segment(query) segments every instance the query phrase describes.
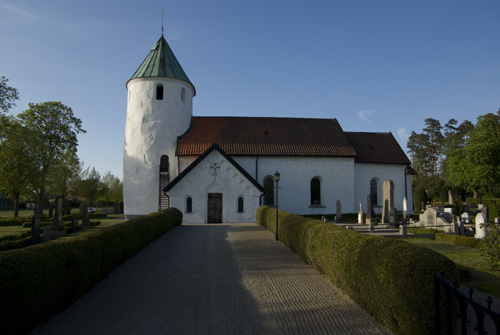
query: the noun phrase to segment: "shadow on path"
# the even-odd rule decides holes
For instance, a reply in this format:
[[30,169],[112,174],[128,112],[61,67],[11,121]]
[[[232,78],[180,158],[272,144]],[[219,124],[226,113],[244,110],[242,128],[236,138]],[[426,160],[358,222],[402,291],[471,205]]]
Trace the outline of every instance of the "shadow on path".
[[35,330],[33,334],[300,334],[390,334],[354,303],[337,290],[332,284],[279,242],[274,241],[274,235],[254,224],[196,225],[188,224],[175,228],[152,243],[140,253],[119,267],[88,294]]

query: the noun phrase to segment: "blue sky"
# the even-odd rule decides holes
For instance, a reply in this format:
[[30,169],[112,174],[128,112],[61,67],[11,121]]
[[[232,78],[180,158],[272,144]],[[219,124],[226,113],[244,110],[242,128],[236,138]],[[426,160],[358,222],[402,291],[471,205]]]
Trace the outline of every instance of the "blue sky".
[[108,171],[121,178],[127,94],[125,84],[142,62],[161,35],[161,10],[165,11],[164,23],[165,37],[198,92],[192,104],[195,116],[255,116],[337,118],[345,131],[392,132],[405,151],[407,138],[413,129],[419,133],[424,126],[424,120],[430,117],[440,120],[443,125],[450,119],[476,121],[477,116],[500,109],[500,0],[490,0],[184,0],[180,1],[78,0],[0,0],[0,74],[8,78],[10,85],[18,89],[21,98],[11,113],[26,111],[29,102],[59,101],[72,108],[75,115],[80,118],[87,133],[79,136],[79,156],[86,166],[94,167],[102,174]]

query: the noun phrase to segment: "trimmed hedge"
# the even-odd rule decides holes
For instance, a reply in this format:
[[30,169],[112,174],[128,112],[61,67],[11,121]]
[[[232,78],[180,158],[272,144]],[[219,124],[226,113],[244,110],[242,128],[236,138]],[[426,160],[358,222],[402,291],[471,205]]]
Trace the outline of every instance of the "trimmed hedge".
[[19,217],[17,218],[4,218],[0,219],[0,226],[20,226],[27,222],[31,222],[31,218],[27,217]]
[[[396,334],[434,334],[434,318],[433,271],[444,270],[447,277],[458,278],[458,272],[456,264],[444,256],[434,251],[399,240],[363,234],[337,226],[280,211],[278,223],[279,239],[305,261],[327,275],[334,284],[346,293],[364,309]],[[262,206],[257,210],[257,223],[271,231],[275,231],[275,209]]]
[[13,334],[26,333],[88,292],[119,265],[140,251],[152,241],[172,228],[182,223],[182,213],[173,207],[163,211],[132,219],[120,224],[89,232],[80,236],[64,238],[21,249],[0,252],[0,334]]
[[438,241],[456,244],[473,248],[479,248],[480,243],[481,241],[473,237],[462,236],[442,233],[436,233],[435,236],[435,240]]

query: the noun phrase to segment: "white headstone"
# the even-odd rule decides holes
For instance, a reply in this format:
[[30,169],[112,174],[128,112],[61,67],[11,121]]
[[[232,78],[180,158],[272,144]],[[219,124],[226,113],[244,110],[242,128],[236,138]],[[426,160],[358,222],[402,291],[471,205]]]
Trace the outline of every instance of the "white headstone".
[[358,223],[360,224],[364,224],[365,215],[363,211],[362,204],[362,203],[359,204],[360,208],[360,209],[358,213]]
[[478,213],[476,216],[475,221],[476,219],[475,227],[476,229],[475,238],[479,239],[483,239],[487,234],[487,232],[485,228],[486,219],[483,213]]
[[403,199],[403,217],[405,217],[405,219],[408,215],[408,208],[407,199],[405,196]]
[[464,224],[469,224],[470,222],[470,216],[468,212],[464,212],[461,216],[462,220]]

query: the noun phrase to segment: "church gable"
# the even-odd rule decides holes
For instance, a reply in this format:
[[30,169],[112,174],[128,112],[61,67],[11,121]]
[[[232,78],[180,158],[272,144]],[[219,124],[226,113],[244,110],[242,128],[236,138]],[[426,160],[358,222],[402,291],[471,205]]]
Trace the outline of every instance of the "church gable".
[[204,154],[199,157],[164,189],[170,197],[171,205],[183,211],[185,222],[255,222],[255,214],[264,188],[218,146],[214,143]]

